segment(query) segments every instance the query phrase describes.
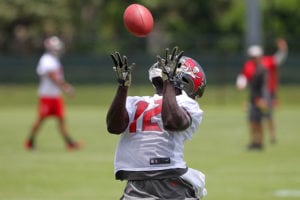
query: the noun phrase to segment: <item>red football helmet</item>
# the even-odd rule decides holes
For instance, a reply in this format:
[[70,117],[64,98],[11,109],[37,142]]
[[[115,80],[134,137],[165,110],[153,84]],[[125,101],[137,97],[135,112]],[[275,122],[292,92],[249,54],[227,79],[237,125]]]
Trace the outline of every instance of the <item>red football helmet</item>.
[[194,99],[198,97],[199,99],[203,94],[207,83],[205,74],[201,66],[193,59],[189,57],[183,56],[182,57],[179,61],[181,64],[180,68],[178,68],[176,74],[176,78],[180,83],[178,87],[186,92],[188,96]]

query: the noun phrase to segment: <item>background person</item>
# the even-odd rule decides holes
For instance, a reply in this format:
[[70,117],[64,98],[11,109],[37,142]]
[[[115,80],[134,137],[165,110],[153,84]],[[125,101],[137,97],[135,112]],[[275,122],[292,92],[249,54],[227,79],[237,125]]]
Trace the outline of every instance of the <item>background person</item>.
[[182,57],[182,52],[177,55],[177,48],[174,48],[171,56],[167,49],[165,61],[158,56],[158,62],[153,65],[149,71],[149,77],[157,92],[152,96],[126,96],[131,82],[131,73],[133,65],[127,66],[127,57],[121,57],[118,52],[111,55],[115,66],[114,67],[119,85],[115,96],[107,114],[107,128],[110,133],[121,135],[115,155],[115,175],[117,180],[127,180],[127,182],[122,199],[198,199],[197,196],[201,197],[206,195],[205,182],[205,176],[199,171],[187,167],[183,157],[184,142],[192,137],[201,123],[203,113],[195,99],[202,96],[206,83],[205,75],[202,69],[198,63],[192,59],[187,57]]
[[64,50],[64,44],[57,36],[53,36],[48,38],[44,40],[45,53],[41,57],[38,63],[37,69],[37,73],[40,79],[38,90],[39,101],[38,114],[37,118],[32,127],[30,131],[29,136],[25,143],[25,147],[28,149],[34,149],[36,145],[35,139],[39,129],[46,118],[52,116],[57,118],[58,122],[58,127],[61,134],[65,142],[68,149],[76,149],[80,148],[79,143],[73,141],[70,136],[67,129],[65,119],[65,110],[63,97],[61,91],[62,91],[69,96],[73,96],[74,90],[72,86],[67,82],[64,77],[63,68],[60,61],[60,57]]
[[269,98],[269,93],[267,87],[267,70],[261,64],[259,59],[254,59],[254,68],[252,74],[248,76],[249,90],[249,97],[248,116],[250,131],[250,143],[248,147],[250,151],[251,150],[259,149],[259,150],[263,149],[264,144],[263,125],[262,121],[264,116],[270,112],[267,103]]
[[267,102],[268,107],[269,111],[264,116],[268,121],[268,126],[270,135],[270,139],[271,143],[275,143],[277,139],[276,136],[275,124],[273,114],[274,108],[277,104],[277,98],[276,100],[277,94],[278,84],[278,69],[283,63],[286,60],[288,52],[288,47],[287,43],[284,38],[280,38],[276,40],[277,48],[277,52],[273,55],[264,55],[262,47],[258,45],[254,45],[249,47],[247,53],[250,59],[246,61],[241,72],[238,76],[236,84],[237,88],[241,90],[245,88],[247,84],[247,82],[251,80],[251,76],[252,76],[255,70],[255,63],[257,62],[267,70],[267,91],[269,92]]

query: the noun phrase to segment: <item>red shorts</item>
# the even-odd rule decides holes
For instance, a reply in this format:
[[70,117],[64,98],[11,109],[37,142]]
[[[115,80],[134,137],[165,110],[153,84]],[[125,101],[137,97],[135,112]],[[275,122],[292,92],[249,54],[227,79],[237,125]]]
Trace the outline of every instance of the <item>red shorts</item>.
[[54,97],[56,98],[48,97],[41,97],[39,100],[39,116],[44,118],[45,117],[51,116],[55,116],[59,118],[63,118],[64,116],[64,102],[62,97]]

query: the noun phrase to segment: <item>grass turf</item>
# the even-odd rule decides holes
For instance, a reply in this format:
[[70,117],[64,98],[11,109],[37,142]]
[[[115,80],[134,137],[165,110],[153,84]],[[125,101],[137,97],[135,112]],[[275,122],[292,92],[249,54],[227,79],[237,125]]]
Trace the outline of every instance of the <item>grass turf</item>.
[[[83,150],[71,152],[67,151],[56,128],[56,123],[54,119],[49,119],[43,126],[37,139],[37,151],[29,152],[23,148],[23,144],[32,123],[35,118],[36,110],[35,86],[0,86],[0,199],[7,200],[62,200],[103,199],[107,200],[118,199],[122,193],[124,186],[124,182],[114,180],[113,171],[113,159],[118,137],[106,133],[105,116],[109,104],[114,94],[116,86],[83,86],[77,87],[77,95],[72,99],[67,99],[67,122],[69,130],[74,138],[84,141],[85,146]],[[275,114],[278,136],[278,143],[272,146],[268,141],[268,134],[265,135],[266,146],[264,151],[247,151],[246,146],[248,142],[248,129],[246,121],[246,114],[241,105],[246,97],[246,92],[237,93],[232,86],[208,87],[204,98],[198,101],[205,112],[203,121],[199,130],[192,140],[187,142],[185,148],[185,158],[189,166],[201,170],[206,174],[208,195],[205,199],[210,200],[232,200],[239,199],[247,200],[296,199],[300,196],[278,196],[276,191],[284,189],[299,191],[300,187],[299,132],[299,96],[297,86],[281,88],[280,93],[281,104]],[[152,87],[133,87],[130,93],[140,95],[152,93]]]

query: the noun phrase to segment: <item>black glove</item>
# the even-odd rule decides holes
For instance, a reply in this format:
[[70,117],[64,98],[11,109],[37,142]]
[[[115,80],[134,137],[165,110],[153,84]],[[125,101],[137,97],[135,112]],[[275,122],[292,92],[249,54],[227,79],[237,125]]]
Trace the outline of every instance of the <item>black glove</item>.
[[131,83],[131,73],[135,65],[135,63],[132,63],[129,67],[127,63],[127,58],[124,54],[123,59],[121,56],[119,52],[116,52],[110,55],[114,63],[113,70],[115,71],[117,80],[120,85],[129,87]]
[[177,80],[176,75],[177,69],[180,68],[181,64],[179,62],[183,54],[183,51],[182,51],[177,54],[178,48],[179,47],[174,47],[172,51],[172,54],[169,54],[169,49],[167,48],[166,50],[165,59],[162,59],[158,54],[157,59],[159,68],[161,68],[164,75],[165,73],[166,77],[166,78],[163,77],[164,80],[167,79],[175,85],[173,86],[176,86],[181,83]]

